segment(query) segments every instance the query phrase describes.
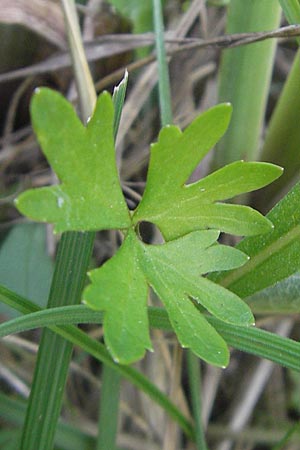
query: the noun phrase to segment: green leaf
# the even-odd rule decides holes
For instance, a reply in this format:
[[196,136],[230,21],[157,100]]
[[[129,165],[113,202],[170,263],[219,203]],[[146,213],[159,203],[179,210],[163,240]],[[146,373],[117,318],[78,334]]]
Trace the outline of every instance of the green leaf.
[[[233,293],[201,276],[211,272],[234,269],[244,264],[249,258],[238,250],[217,244],[219,230],[248,235],[271,230],[271,222],[249,207],[219,203],[221,201],[266,185],[281,174],[281,169],[271,164],[236,162],[195,183],[186,186],[185,183],[199,162],[227,129],[232,109],[228,104],[216,106],[199,117],[183,132],[173,126],[164,128],[160,134],[158,143],[152,146],[147,185],[141,203],[131,217],[123,197],[116,168],[113,137],[117,122],[111,97],[106,93],[100,95],[93,115],[86,128],[81,124],[71,105],[58,94],[43,88],[34,97],[31,108],[33,124],[44,153],[61,181],[60,185],[27,191],[18,198],[17,204],[20,210],[35,219],[54,222],[56,231],[74,230],[123,229],[125,240],[115,256],[90,274],[91,283],[84,292],[84,301],[91,307],[104,312],[104,332],[106,345],[115,361],[128,364],[142,357],[147,349],[151,349],[147,311],[147,292],[151,286],[165,305],[171,322],[180,342],[206,361],[223,367],[228,363],[229,353],[225,342],[201,312],[203,308],[220,320],[239,326],[250,326],[254,321],[250,309]],[[145,245],[138,237],[136,231],[141,220],[147,220],[157,224],[168,242],[158,246]]]
[[52,187],[40,188],[26,191],[17,198],[16,205],[20,212],[35,220],[55,223],[55,232],[90,230],[96,230],[129,227],[130,219],[124,198],[121,190],[116,167],[113,132],[114,110],[111,97],[108,93],[103,93],[99,98],[93,115],[87,126],[83,126],[70,103],[65,100],[61,95],[46,88],[38,90],[34,96],[31,106],[31,114],[34,129],[44,153],[62,183]]
[[218,201],[229,199],[239,194],[261,188],[277,178],[281,175],[282,169],[271,164],[238,161],[227,166],[193,184],[185,185],[189,177],[199,162],[219,139],[227,129],[231,113],[231,106],[224,104],[215,107],[198,117],[183,133],[175,126],[166,126],[160,133],[158,143],[152,145],[147,179],[147,183],[143,197],[133,217],[134,224],[143,221],[149,221],[155,223],[160,229],[166,240],[174,239],[184,234],[201,229],[212,228],[237,235],[250,235],[267,232],[272,228],[272,223],[250,207],[218,203]]
[[147,298],[148,290],[146,281],[137,263],[139,250],[136,244],[136,239],[134,233],[129,233],[119,251],[99,269],[94,270],[89,274],[92,284],[87,287],[83,295],[84,301],[92,308],[105,311],[104,324],[105,343],[112,356],[116,362],[125,363],[130,363],[142,357],[146,349],[152,348],[149,336],[149,331],[147,311]]
[[300,185],[298,182],[294,187],[272,210],[267,216],[272,221],[274,228],[271,232],[263,236],[251,237],[244,239],[237,247],[252,258],[241,268],[218,275],[212,276],[213,281],[220,283],[234,292],[241,297],[245,298],[286,278],[298,271],[300,266],[300,211],[299,207],[300,199]]
[[[42,306],[46,305],[50,287],[51,278],[53,271],[53,264],[51,259],[46,250],[46,229],[44,225],[32,223],[26,224],[16,224],[10,231],[1,245],[0,250],[0,283],[20,294],[25,296]],[[1,304],[0,311],[9,317],[16,314],[15,312]]]
[[254,321],[250,309],[234,294],[200,276],[210,271],[226,267],[228,269],[245,263],[247,256],[235,249],[215,244],[219,233],[211,230],[194,232],[176,240],[160,245],[146,245],[139,240],[134,232],[130,230],[117,254],[100,268],[92,271],[90,275],[92,284],[86,288],[83,297],[88,306],[105,311],[104,328],[106,345],[115,359],[123,363],[129,363],[142,356],[145,348],[150,348],[148,329],[146,301],[147,297],[147,285],[151,286],[165,305],[172,324],[181,344],[185,347],[190,347],[193,352],[208,362],[221,366],[227,365],[229,356],[227,345],[196,307],[196,302],[221,320],[239,325],[251,325]]
[[256,204],[261,208],[265,209],[268,204],[274,204],[274,199],[282,197],[286,192],[287,186],[291,186],[299,176],[300,164],[299,152],[300,140],[300,130],[298,116],[300,108],[300,79],[299,74],[300,54],[300,50],[298,49],[286,80],[281,90],[280,95],[269,123],[261,153],[261,158],[266,161],[271,161],[284,167],[284,175],[275,183],[267,188],[263,198],[258,198]]

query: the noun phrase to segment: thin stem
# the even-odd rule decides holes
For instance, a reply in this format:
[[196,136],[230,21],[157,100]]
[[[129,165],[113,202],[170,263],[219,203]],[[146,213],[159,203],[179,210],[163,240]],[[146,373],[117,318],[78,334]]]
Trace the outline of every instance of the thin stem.
[[187,352],[187,358],[188,372],[191,400],[193,415],[195,423],[195,434],[196,446],[197,450],[207,450],[207,449],[203,427],[201,409],[202,411],[201,398],[201,379],[200,362],[198,358],[189,350]]
[[161,119],[161,125],[164,126],[172,123],[173,119],[172,117],[171,98],[170,82],[169,77],[168,65],[164,41],[164,35],[163,16],[162,9],[161,0],[153,0],[153,15],[155,34],[155,38],[157,57],[158,64],[159,86],[159,99]]
[[118,418],[119,401],[120,387],[121,375],[112,368],[106,365],[104,365],[102,376],[102,380],[101,399],[98,426],[98,438],[96,450],[108,450],[106,449],[114,450],[116,447],[116,442]]

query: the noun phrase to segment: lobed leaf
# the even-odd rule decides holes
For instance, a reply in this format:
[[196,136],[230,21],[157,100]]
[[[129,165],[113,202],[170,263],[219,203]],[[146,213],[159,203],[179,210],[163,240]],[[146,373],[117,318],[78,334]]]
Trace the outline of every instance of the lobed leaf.
[[107,93],[103,93],[98,99],[94,114],[86,127],[80,122],[71,104],[64,99],[60,94],[46,88],[41,88],[35,93],[31,106],[31,114],[33,127],[45,155],[61,182],[59,185],[28,190],[21,194],[16,201],[16,205],[20,212],[35,220],[54,223],[56,232],[90,230],[96,230],[129,227],[130,219],[119,181],[116,167],[113,132],[114,110],[111,96]]
[[[85,128],[78,119],[71,105],[59,94],[42,88],[34,97],[31,108],[33,125],[44,153],[61,181],[59,185],[29,190],[16,199],[19,210],[35,220],[54,222],[56,231],[77,230],[124,229],[125,238],[122,245],[113,258],[89,274],[91,283],[84,291],[84,300],[92,309],[104,311],[104,332],[106,345],[115,361],[122,363],[130,363],[142,357],[147,349],[151,350],[147,309],[147,297],[149,286],[155,291],[165,305],[171,322],[180,342],[206,361],[219,366],[227,366],[229,354],[225,341],[200,311],[204,309],[220,320],[238,326],[250,326],[255,321],[249,308],[236,294],[200,275],[223,270],[228,271],[244,265],[249,258],[239,250],[217,244],[219,230],[237,234],[248,235],[269,231],[272,226],[270,221],[249,207],[219,202],[262,187],[281,175],[281,169],[271,164],[235,162],[192,184],[184,185],[199,162],[220,138],[228,126],[231,110],[229,105],[219,105],[200,116],[183,132],[173,126],[164,128],[160,134],[158,143],[152,146],[147,183],[143,199],[135,212],[130,216],[123,196],[117,173],[114,150],[114,132],[116,128],[112,98],[106,93],[100,95],[93,115]],[[136,231],[141,220],[147,220],[158,225],[168,242],[157,246],[147,245],[139,240]]]
[[186,347],[190,347],[192,351],[206,361],[221,366],[227,366],[229,353],[224,341],[196,307],[196,302],[221,320],[239,325],[251,325],[254,321],[251,311],[236,295],[200,276],[208,271],[236,267],[246,262],[247,256],[235,249],[229,249],[215,243],[219,233],[212,230],[195,232],[173,241],[160,245],[146,245],[139,240],[132,229],[128,234],[116,255],[101,267],[91,272],[90,276],[92,284],[86,288],[83,297],[88,306],[105,311],[104,320],[105,341],[114,359],[125,363],[129,363],[142,356],[146,348],[151,348],[149,343],[146,301],[147,295],[147,285],[151,286],[165,305],[172,324],[181,344]]
[[146,281],[138,265],[138,255],[139,251],[134,234],[129,233],[116,255],[105,263],[101,268],[91,271],[89,275],[92,284],[87,287],[83,294],[84,302],[94,309],[105,311],[104,324],[105,343],[112,356],[116,362],[125,363],[130,363],[139,359],[144,355],[145,349],[152,349],[151,342],[149,336],[149,329],[147,311],[147,300],[148,290]]
[[134,223],[141,221],[149,221],[155,223],[160,229],[166,240],[171,240],[190,232],[201,229],[212,228],[238,235],[253,235],[269,231],[272,227],[271,222],[250,207],[217,203],[221,200],[229,199],[237,195],[255,190],[265,186],[280,176],[282,172],[281,168],[271,164],[239,161],[226,166],[212,174],[192,184],[185,184],[199,162],[216,143],[226,131],[229,121],[232,108],[226,104],[214,107],[200,116],[182,133],[176,126],[165,127],[160,133],[158,143],[152,145],[146,187],[142,200],[134,214],[133,219]]

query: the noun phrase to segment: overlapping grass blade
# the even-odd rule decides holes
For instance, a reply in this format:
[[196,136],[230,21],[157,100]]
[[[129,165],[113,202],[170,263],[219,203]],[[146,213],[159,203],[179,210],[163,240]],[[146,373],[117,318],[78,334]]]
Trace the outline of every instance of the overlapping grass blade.
[[[63,336],[75,345],[79,346],[97,359],[105,363],[142,390],[166,410],[168,414],[176,420],[188,435],[193,436],[193,431],[189,423],[167,398],[147,379],[137,371],[131,367],[115,364],[112,360],[104,346],[70,324],[85,323],[102,323],[103,317],[102,313],[93,311],[82,305],[54,308],[50,310],[39,310],[32,314],[33,304],[22,297],[11,295],[9,290],[0,287],[0,297],[8,305],[27,314],[0,325],[0,336],[5,336],[9,334],[43,326],[51,327],[55,332]],[[300,371],[300,343],[254,327],[240,327],[226,323],[212,317],[207,317],[210,322],[222,336],[228,345],[251,354],[268,359],[289,368]],[[172,330],[166,311],[160,308],[149,308],[149,319],[151,327],[167,330]],[[19,310],[18,297],[22,305]],[[24,311],[27,304],[28,314]]]
[[267,216],[274,225],[274,229],[269,234],[244,239],[237,247],[252,258],[244,266],[238,269],[209,277],[228,288],[243,298],[247,297],[284,279],[298,271],[300,266],[300,212],[299,208],[300,196],[300,184],[297,184],[273,209]]
[[[34,448],[51,449],[61,405],[62,396],[72,351],[72,344],[46,328],[42,335],[30,397],[24,426],[21,446],[21,450],[30,450]],[[56,266],[48,304],[48,308],[79,303],[81,298],[81,293],[85,280],[85,275],[89,262],[94,238],[93,234],[66,233],[62,237],[59,247]],[[43,417],[43,421],[38,421],[39,417]]]

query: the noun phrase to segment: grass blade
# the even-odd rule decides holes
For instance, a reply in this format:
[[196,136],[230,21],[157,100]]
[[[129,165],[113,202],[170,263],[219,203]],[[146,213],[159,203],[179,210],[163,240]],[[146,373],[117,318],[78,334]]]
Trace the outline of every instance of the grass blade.
[[164,126],[172,123],[172,110],[171,95],[169,75],[168,65],[165,48],[164,41],[164,30],[162,9],[162,5],[161,0],[153,0],[153,15],[155,34],[155,39],[157,56],[158,66],[159,88],[159,101],[160,107],[161,125]]
[[[287,20],[290,24],[295,24],[300,23],[300,7],[299,0],[279,0],[279,2],[281,6],[285,16]],[[298,40],[299,43],[299,37],[297,40]]]
[[280,191],[290,185],[300,168],[299,150],[300,140],[299,118],[300,104],[300,79],[299,75],[300,55],[300,51],[298,51],[289,75],[282,92],[271,119],[262,151],[261,158],[265,161],[271,161],[284,167],[284,172],[281,178],[270,185],[264,191],[263,199],[257,198],[257,204],[259,208],[264,208],[275,196],[279,195]]
[[[223,51],[220,73],[219,100],[232,103],[233,107],[233,114],[230,126],[226,134],[218,146],[215,158],[215,165],[219,167],[239,159],[253,160],[257,158],[259,138],[263,121],[273,62],[276,42],[270,40],[268,41]],[[271,2],[267,0],[254,0],[250,1],[238,0],[231,0],[228,11],[227,26],[227,33],[264,31],[276,28],[279,24],[281,8],[278,2]],[[253,76],[253,68],[255,68],[255,76]]]
[[249,296],[286,278],[299,270],[300,264],[300,212],[299,208],[300,196],[300,184],[297,184],[273,209],[267,216],[274,225],[274,229],[269,234],[244,239],[237,247],[237,248],[250,256],[250,261],[240,268],[226,273],[216,275],[211,278],[228,288],[243,298]]
[[[257,198],[257,204],[259,208],[264,208],[264,205],[270,203],[274,197],[279,195],[280,191],[290,184],[295,176],[299,173],[300,165],[299,158],[300,132],[298,124],[300,105],[300,79],[299,75],[300,55],[300,51],[298,51],[288,77],[285,83],[269,125],[261,156],[262,160],[276,162],[284,168],[284,173],[281,179],[266,188],[264,192],[264,199]],[[279,0],[280,4],[287,19],[290,24],[300,24],[300,5],[298,0]],[[300,39],[297,38],[298,45],[300,43]]]
[[[60,412],[62,397],[72,351],[72,345],[56,334],[46,328],[42,334],[27,412],[22,435],[21,450],[30,450],[34,448],[45,449],[51,449],[56,429],[56,425]],[[57,256],[57,260],[48,303],[48,308],[79,303],[92,250],[94,234],[80,233],[67,233],[62,236]]]
[[194,420],[195,422],[195,434],[196,446],[197,450],[208,450],[206,445],[205,438],[202,421],[201,396],[201,380],[200,361],[191,351],[187,351],[187,362],[189,382],[190,391],[190,395]]
[[221,321],[216,321],[213,317],[210,321],[229,345],[241,351],[255,355],[272,361],[285,367],[291,368],[299,372],[300,370],[300,346],[299,342],[294,341],[288,338],[284,338],[275,334],[259,329],[254,328],[238,327],[229,326]]
[[120,381],[121,379],[120,374],[105,364],[102,374],[102,383],[101,396],[100,411],[98,425],[98,431],[97,450],[115,450],[116,446],[116,442],[118,419],[119,398],[120,388]]
[[[41,326],[49,326],[57,333],[63,336],[75,345],[79,346],[99,360],[113,368],[148,395],[157,403],[164,408],[173,419],[177,421],[186,433],[190,436],[195,435],[189,423],[169,400],[152,383],[131,367],[118,365],[113,362],[104,346],[90,338],[80,330],[67,324],[88,323],[102,323],[102,313],[92,311],[82,305],[55,308],[51,311],[40,310],[34,314],[30,314],[32,309],[31,302],[14,294],[10,295],[10,291],[0,288],[0,298],[8,305],[18,310],[25,310],[24,305],[28,302],[28,314],[0,325],[0,337]],[[254,327],[243,327],[227,324],[215,318],[208,317],[209,321],[223,337],[228,345],[251,354],[268,359],[289,368],[300,371],[300,343]],[[166,311],[161,308],[149,308],[150,325],[155,328],[167,330],[172,330]],[[18,297],[23,306],[19,307]],[[66,326],[53,326],[63,324]]]
[[115,140],[118,131],[121,118],[121,115],[125,99],[128,81],[128,72],[126,71],[123,78],[119,84],[114,89],[113,96],[113,100],[115,112],[114,117],[114,134]]

